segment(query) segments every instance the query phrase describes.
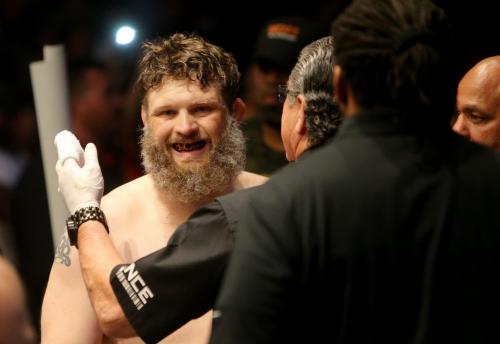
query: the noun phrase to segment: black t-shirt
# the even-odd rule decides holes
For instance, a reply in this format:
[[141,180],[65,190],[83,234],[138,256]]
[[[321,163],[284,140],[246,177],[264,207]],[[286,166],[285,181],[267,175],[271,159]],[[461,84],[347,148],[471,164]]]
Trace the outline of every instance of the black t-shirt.
[[114,268],[110,277],[112,287],[129,321],[143,340],[148,343],[155,343],[174,331],[187,322],[202,315],[214,306],[215,300],[227,262],[233,248],[235,226],[239,220],[239,212],[244,206],[248,193],[257,188],[249,188],[218,198],[213,202],[199,209],[183,224],[174,232],[166,247],[136,261],[128,265],[120,265]]

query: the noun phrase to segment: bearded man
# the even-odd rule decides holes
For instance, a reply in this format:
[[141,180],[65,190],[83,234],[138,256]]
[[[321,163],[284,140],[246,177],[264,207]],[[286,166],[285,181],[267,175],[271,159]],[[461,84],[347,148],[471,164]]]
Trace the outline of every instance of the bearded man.
[[[124,259],[131,262],[164,246],[175,229],[182,223],[200,206],[223,194],[263,183],[267,178],[242,171],[245,163],[245,144],[238,122],[245,113],[245,104],[237,97],[240,75],[235,61],[231,54],[195,35],[174,34],[168,38],[143,44],[144,53],[139,65],[138,89],[142,94],[141,116],[144,126],[141,143],[143,163],[147,174],[114,190],[103,198],[101,206],[106,215],[111,239]],[[42,343],[86,343],[105,342],[82,279],[76,248],[71,246],[66,234],[59,245],[47,288],[42,311]],[[201,317],[190,322],[164,339],[161,343],[204,343],[209,340],[211,321],[211,311]],[[132,343],[142,342],[138,337],[125,342]]]

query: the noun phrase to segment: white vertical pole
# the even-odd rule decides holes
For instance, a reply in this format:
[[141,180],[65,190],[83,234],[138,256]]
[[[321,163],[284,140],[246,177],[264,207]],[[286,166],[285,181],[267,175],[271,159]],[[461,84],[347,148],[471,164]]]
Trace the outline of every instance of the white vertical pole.
[[[55,172],[55,166],[57,159],[57,152],[54,143],[55,136],[59,131],[70,128],[70,115],[68,93],[68,86],[64,48],[62,45],[43,46],[44,60],[30,63],[30,71],[41,149],[47,194],[54,247],[55,249],[65,227],[65,220],[69,215],[63,200],[57,191],[58,187],[57,176]],[[33,230],[37,230],[35,223]]]

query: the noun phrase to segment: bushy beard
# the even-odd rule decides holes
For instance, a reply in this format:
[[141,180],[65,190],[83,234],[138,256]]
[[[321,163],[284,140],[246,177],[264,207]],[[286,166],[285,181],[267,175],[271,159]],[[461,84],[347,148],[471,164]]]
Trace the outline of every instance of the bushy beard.
[[157,144],[147,126],[144,127],[140,142],[141,148],[142,162],[146,172],[151,174],[155,184],[159,188],[170,198],[174,198],[178,201],[184,203],[192,203],[205,202],[227,191],[245,165],[245,143],[243,134],[236,121],[232,116],[227,116],[226,127],[219,140],[213,143],[207,160],[201,163],[197,162],[189,163],[184,166],[180,166],[175,162],[167,145]]

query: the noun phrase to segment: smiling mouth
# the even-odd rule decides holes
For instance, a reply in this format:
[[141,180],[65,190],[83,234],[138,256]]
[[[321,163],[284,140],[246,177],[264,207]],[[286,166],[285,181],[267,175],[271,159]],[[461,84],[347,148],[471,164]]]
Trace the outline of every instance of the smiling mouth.
[[198,142],[188,143],[175,143],[172,145],[173,149],[177,151],[178,152],[189,152],[193,151],[200,150],[206,145],[206,141],[196,141]]

